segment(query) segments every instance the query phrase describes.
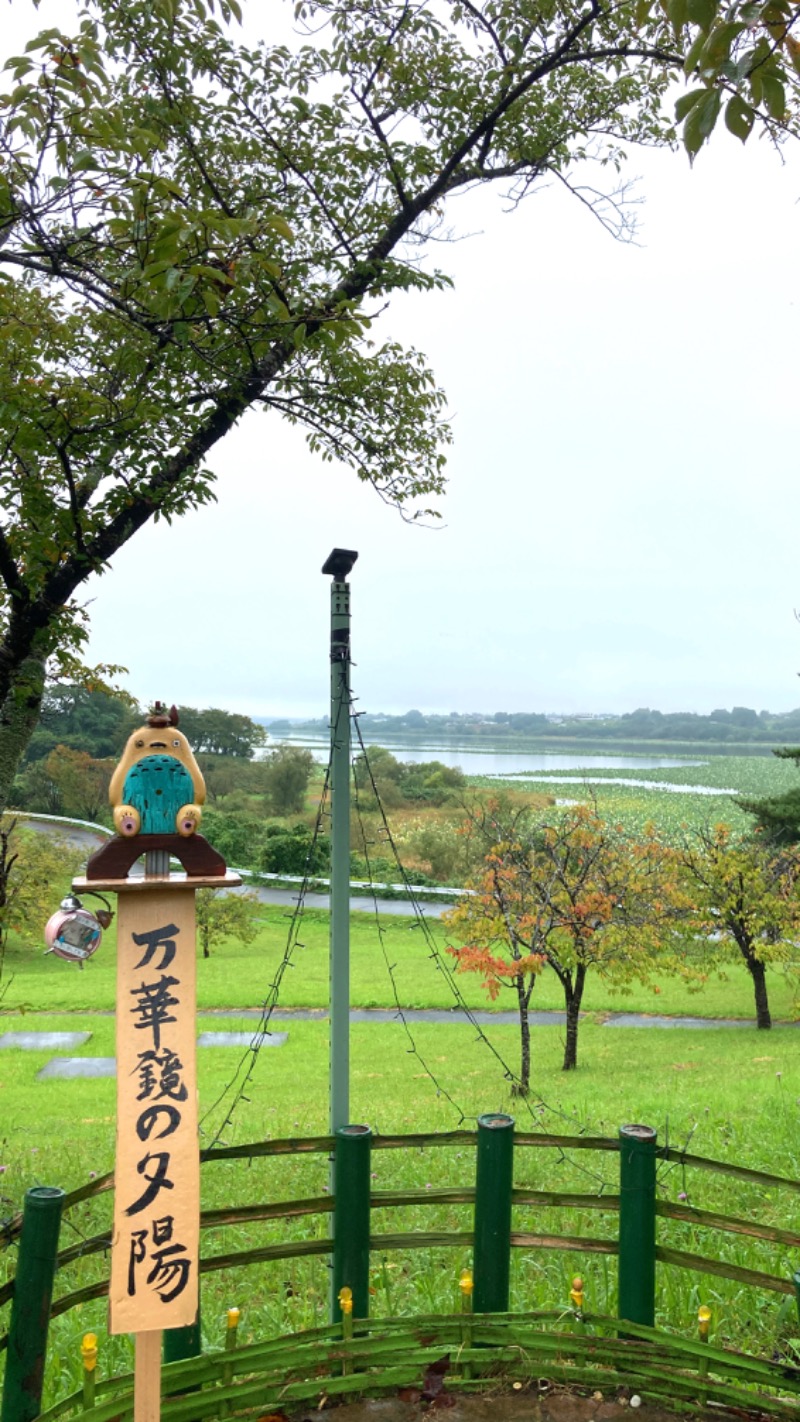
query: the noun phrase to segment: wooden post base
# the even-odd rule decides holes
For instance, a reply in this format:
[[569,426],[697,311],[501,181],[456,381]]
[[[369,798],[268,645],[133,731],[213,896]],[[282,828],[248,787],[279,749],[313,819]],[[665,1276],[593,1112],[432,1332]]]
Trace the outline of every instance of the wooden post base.
[[134,1400],[134,1422],[160,1422],[161,1412],[161,1364],[162,1330],[154,1330],[135,1334]]

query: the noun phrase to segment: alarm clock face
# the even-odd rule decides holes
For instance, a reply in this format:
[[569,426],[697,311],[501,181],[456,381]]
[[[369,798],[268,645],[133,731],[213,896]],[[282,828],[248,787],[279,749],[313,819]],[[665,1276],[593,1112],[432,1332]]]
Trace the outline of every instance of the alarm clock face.
[[81,908],[65,910],[61,909],[48,920],[45,930],[45,939],[48,951],[68,962],[77,962],[80,966],[93,955],[99,946],[102,938],[102,928],[93,914]]

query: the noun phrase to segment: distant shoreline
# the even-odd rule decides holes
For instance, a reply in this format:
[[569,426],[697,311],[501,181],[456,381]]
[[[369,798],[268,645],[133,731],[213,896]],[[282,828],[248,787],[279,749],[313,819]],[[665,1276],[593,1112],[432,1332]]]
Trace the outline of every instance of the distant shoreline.
[[[689,758],[724,755],[769,756],[776,750],[800,740],[800,732],[774,741],[741,741],[681,740],[610,737],[592,738],[585,736],[538,737],[522,734],[511,734],[492,737],[488,726],[485,732],[391,731],[361,724],[365,742],[384,746],[435,751],[456,749],[501,755],[510,751],[526,751],[543,754],[556,754],[566,751],[580,751],[596,755],[612,755],[619,754],[649,756],[659,754]],[[288,730],[273,728],[268,718],[253,717],[258,723],[267,726],[272,741],[321,743],[327,739],[327,728],[316,723],[298,722]]]

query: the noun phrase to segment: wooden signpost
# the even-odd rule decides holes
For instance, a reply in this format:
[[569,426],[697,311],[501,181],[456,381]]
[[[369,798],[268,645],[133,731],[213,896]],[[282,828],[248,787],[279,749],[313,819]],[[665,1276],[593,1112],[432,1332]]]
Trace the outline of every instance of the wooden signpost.
[[[135,1422],[158,1422],[160,1414],[162,1331],[195,1323],[198,1313],[200,1191],[196,1059],[196,963],[195,890],[201,887],[235,887],[242,882],[197,832],[205,796],[205,784],[188,743],[177,727],[177,713],[157,705],[146,724],[131,736],[109,788],[117,834],[88,861],[85,878],[74,880],[74,891],[109,890],[118,894],[118,957],[116,1006],[117,1114],[114,1217],[111,1258],[110,1333],[135,1333]],[[131,868],[145,854],[145,874],[129,875]],[[170,873],[170,857],[178,859],[186,872]]]

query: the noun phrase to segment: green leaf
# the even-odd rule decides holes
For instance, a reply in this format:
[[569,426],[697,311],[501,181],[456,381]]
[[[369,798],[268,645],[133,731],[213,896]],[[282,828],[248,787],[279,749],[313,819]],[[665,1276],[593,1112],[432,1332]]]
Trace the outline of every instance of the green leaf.
[[702,31],[708,32],[717,14],[717,0],[688,0],[687,8],[689,20],[700,27]]
[[676,121],[680,123],[685,119],[692,109],[709,91],[707,88],[703,87],[691,91],[683,95],[676,101],[675,108]]
[[762,72],[761,76],[763,101],[771,117],[777,120],[783,119],[786,112],[786,98],[784,86],[780,79],[774,74]]
[[688,20],[688,0],[667,0],[667,14],[677,39]]
[[701,29],[698,33],[687,54],[684,64],[684,73],[687,78],[692,74],[697,67],[698,61],[706,42],[706,33]]
[[265,224],[267,228],[277,233],[285,238],[288,242],[294,242],[295,238],[293,230],[285,218],[278,214],[273,214],[267,220]]
[[745,27],[740,23],[726,22],[718,25],[713,28],[704,47],[700,60],[700,68],[716,68],[728,59],[734,41]]
[[684,125],[683,138],[686,150],[691,159],[695,156],[713,130],[720,110],[722,98],[721,93],[715,89],[708,89],[698,101],[693,105]]
[[725,122],[727,129],[744,143],[748,138],[753,126],[755,114],[752,109],[739,95],[735,95],[729,100],[725,110]]

